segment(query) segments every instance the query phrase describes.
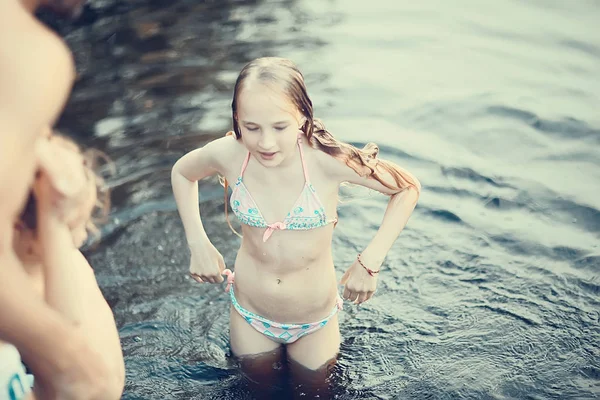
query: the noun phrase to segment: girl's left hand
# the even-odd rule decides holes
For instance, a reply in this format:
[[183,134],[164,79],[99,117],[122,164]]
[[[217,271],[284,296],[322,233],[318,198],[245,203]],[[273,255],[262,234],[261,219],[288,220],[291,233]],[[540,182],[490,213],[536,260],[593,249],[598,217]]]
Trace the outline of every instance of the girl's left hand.
[[357,259],[344,274],[340,282],[344,287],[343,299],[354,302],[356,304],[360,304],[368,300],[372,297],[376,290],[378,279],[377,273],[373,277],[361,265]]

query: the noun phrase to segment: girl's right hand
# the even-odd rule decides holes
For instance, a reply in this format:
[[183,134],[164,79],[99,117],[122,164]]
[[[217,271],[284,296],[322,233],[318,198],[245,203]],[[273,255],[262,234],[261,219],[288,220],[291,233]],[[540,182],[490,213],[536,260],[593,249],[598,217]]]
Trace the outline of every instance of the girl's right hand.
[[223,257],[210,241],[204,244],[189,245],[191,256],[189,271],[192,278],[199,283],[221,283],[224,279],[222,275],[225,268],[225,265]]

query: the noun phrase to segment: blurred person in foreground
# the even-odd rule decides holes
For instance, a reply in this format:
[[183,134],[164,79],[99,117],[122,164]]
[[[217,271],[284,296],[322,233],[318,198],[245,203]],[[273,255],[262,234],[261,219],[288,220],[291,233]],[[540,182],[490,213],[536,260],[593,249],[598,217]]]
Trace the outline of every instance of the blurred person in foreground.
[[[46,133],[60,115],[72,86],[75,74],[72,56],[66,44],[55,34],[36,19],[33,14],[39,6],[75,16],[81,9],[82,2],[66,0],[2,0],[0,6],[0,307],[0,399],[34,398],[27,385],[20,386],[20,378],[13,379],[15,375],[22,376],[21,357],[35,375],[35,397],[54,399],[115,399],[120,397],[123,386],[123,372],[108,362],[81,322],[58,309],[40,295],[24,264],[15,251],[15,224],[20,218],[31,195],[36,171],[41,181],[52,176],[58,177],[46,192],[53,221],[45,226],[53,229],[80,219],[81,208],[77,206],[89,192],[89,183],[84,168],[69,168],[65,160],[48,163],[47,157],[52,148]],[[48,244],[62,240],[58,237],[49,237]],[[54,260],[62,257],[58,251],[49,256]],[[68,267],[74,270],[79,267],[74,260]],[[52,174],[53,168],[59,168],[61,174]]]

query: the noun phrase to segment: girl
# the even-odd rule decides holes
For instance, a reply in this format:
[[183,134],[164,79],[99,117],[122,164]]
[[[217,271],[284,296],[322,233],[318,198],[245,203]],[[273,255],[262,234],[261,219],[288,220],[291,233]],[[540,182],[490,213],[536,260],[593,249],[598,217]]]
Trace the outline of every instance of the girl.
[[[15,253],[24,267],[41,300],[46,302],[72,324],[73,328],[81,331],[109,371],[109,377],[102,393],[92,398],[115,399],[120,398],[124,383],[124,367],[119,338],[112,312],[99,289],[92,269],[78,249],[88,237],[88,231],[96,231],[90,219],[96,206],[101,206],[105,214],[108,204],[108,193],[104,192],[102,198],[98,198],[102,181],[94,175],[91,168],[95,158],[91,152],[83,154],[75,144],[66,138],[55,135],[45,139],[38,152],[39,171],[25,207],[16,223],[13,238],[13,246]],[[15,348],[0,341],[0,351],[9,355],[12,362],[1,378],[7,380],[6,385],[0,385],[0,399],[22,398],[28,391],[29,383],[25,377]],[[49,391],[51,385],[38,376],[34,385],[36,398],[53,398],[56,394]],[[64,382],[66,387],[71,382]]]
[[[333,231],[337,220],[336,209],[340,184],[346,182],[364,186],[391,196],[380,230],[344,274],[340,283],[344,286],[343,299],[359,304],[369,300],[376,290],[379,270],[387,253],[407,222],[416,204],[420,191],[419,181],[405,170],[389,162],[377,158],[378,146],[369,144],[362,150],[336,140],[314,116],[302,74],[291,61],[279,58],[259,58],[246,65],[236,81],[232,103],[233,132],[183,156],[174,166],[172,172],[173,190],[191,253],[190,274],[197,282],[220,283],[226,273],[232,305],[230,315],[230,343],[233,354],[242,359],[250,355],[270,354],[284,345],[287,359],[315,371],[337,356],[340,344],[337,312],[341,307],[331,249]],[[231,208],[242,224],[243,239],[235,261],[235,276],[225,268],[223,257],[206,236],[199,213],[197,180],[216,174],[223,176],[226,182],[234,182],[230,202]]]

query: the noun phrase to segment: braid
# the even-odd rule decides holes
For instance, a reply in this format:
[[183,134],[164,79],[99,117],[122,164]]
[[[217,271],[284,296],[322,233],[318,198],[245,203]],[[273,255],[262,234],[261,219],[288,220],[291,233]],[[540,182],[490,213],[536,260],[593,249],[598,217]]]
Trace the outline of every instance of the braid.
[[[413,176],[389,162],[377,158],[379,151],[379,147],[373,143],[367,143],[363,149],[359,149],[349,144],[337,140],[333,136],[325,127],[321,120],[315,118],[311,124],[307,122],[304,128],[309,131],[312,127],[312,134],[309,141],[312,147],[316,148],[341,161],[351,168],[361,177],[371,177],[376,180],[389,189],[397,189],[402,190],[409,187],[413,187],[420,193],[420,188]],[[395,185],[387,182],[381,178],[381,172],[388,172],[394,179]]]

